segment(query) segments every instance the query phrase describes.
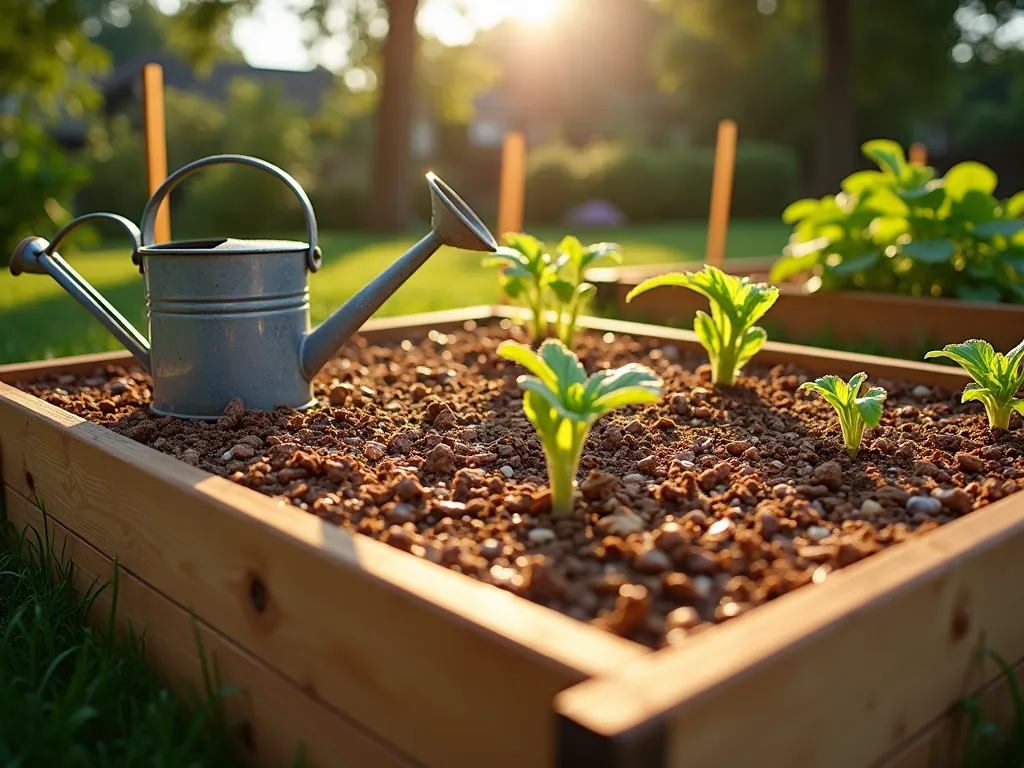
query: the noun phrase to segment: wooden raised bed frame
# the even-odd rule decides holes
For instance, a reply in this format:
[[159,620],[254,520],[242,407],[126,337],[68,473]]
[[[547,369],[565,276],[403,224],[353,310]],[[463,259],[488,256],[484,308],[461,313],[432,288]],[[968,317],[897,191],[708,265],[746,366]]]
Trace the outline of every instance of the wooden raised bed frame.
[[[112,577],[115,557],[120,570],[119,623],[145,627],[150,658],[167,679],[201,680],[196,636],[219,665],[222,684],[244,687],[244,694],[226,700],[229,715],[242,718],[241,739],[254,765],[289,765],[301,741],[309,765],[396,766],[722,766],[899,766],[954,765],[958,722],[949,711],[956,698],[984,688],[983,698],[1008,718],[999,676],[976,655],[981,639],[1011,661],[1024,660],[1024,612],[1011,605],[1024,572],[1024,493],[1009,497],[916,539],[902,543],[671,648],[654,652],[361,535],[355,536],[300,510],[180,462],[9,386],[48,371],[90,370],[101,363],[131,364],[128,354],[116,353],[1,367],[0,382],[0,450],[6,518],[17,527],[44,525],[75,564],[80,585]],[[769,343],[760,355],[761,362],[793,362],[817,371],[849,375],[856,371],[957,388],[966,381],[959,369]],[[376,341],[511,317],[508,307],[480,307],[368,323],[361,335]],[[587,318],[582,324],[596,331],[652,336],[687,347],[697,343],[692,332]]]
[[[823,332],[828,343],[845,344],[871,342],[887,345],[886,352],[916,352],[923,343],[937,348],[971,338],[987,339],[1000,351],[1009,351],[1024,338],[1024,305],[1000,304],[945,298],[926,298],[869,292],[843,291],[808,294],[797,283],[781,283],[779,299],[761,323],[770,334],[798,344],[820,343]],[[691,328],[696,310],[707,309],[707,300],[694,292],[679,288],[665,287],[645,293],[626,303],[627,293],[646,279],[669,272],[700,269],[700,264],[683,262],[615,268],[596,268],[588,272],[587,279],[598,287],[596,305],[622,319]],[[754,280],[767,282],[774,258],[753,258],[726,261],[723,268],[730,273],[750,276]]]

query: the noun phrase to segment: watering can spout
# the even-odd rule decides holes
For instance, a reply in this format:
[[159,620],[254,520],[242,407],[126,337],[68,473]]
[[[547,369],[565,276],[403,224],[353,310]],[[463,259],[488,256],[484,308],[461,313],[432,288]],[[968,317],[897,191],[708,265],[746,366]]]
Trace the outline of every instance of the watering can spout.
[[336,352],[384,303],[434,253],[443,245],[466,250],[492,252],[498,247],[489,230],[452,189],[432,172],[426,176],[431,195],[432,231],[363,288],[304,338],[301,349],[301,365],[304,376],[310,381]]

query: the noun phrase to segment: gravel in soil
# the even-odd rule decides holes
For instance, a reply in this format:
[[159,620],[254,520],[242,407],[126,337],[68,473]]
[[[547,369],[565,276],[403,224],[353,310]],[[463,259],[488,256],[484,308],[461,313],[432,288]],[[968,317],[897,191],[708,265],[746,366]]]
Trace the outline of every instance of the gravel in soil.
[[640,361],[664,378],[664,399],[657,405],[621,409],[600,420],[589,434],[581,463],[576,514],[572,519],[552,519],[544,456],[535,431],[524,415],[516,378],[523,370],[495,355],[504,338],[523,340],[522,331],[505,321],[498,327],[467,323],[463,330],[374,345],[357,335],[318,374],[314,388],[321,405],[307,411],[252,412],[234,400],[216,423],[187,422],[149,413],[151,379],[140,371],[108,367],[87,375],[54,375],[20,386],[37,396],[153,448],[345,527],[651,647],[673,644],[804,585],[821,583],[837,570],[1024,488],[1024,439],[1016,415],[1010,431],[990,430],[978,404],[959,404],[959,392],[869,377],[890,392],[881,423],[865,433],[864,448],[855,461],[845,454],[835,412],[819,397],[796,390],[810,375],[799,367],[750,364],[734,388],[713,388],[703,355],[662,342],[609,334],[582,334],[577,349],[588,371]]

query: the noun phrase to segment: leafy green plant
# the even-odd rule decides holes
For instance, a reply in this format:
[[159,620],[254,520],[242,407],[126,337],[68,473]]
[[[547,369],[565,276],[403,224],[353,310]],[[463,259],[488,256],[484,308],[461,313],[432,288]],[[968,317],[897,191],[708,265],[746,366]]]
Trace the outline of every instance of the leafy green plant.
[[773,305],[779,296],[778,288],[762,283],[753,283],[747,278],[726,273],[709,264],[701,272],[670,273],[647,279],[628,293],[627,302],[646,291],[663,286],[680,286],[688,288],[708,298],[710,302],[711,315],[698,310],[694,323],[694,330],[709,355],[712,367],[712,381],[717,384],[732,385],[738,372],[761,348],[768,337],[764,329],[754,325]]
[[623,406],[655,402],[660,399],[662,382],[650,369],[638,364],[629,364],[614,370],[602,370],[589,377],[576,355],[557,339],[547,339],[536,352],[524,345],[506,341],[498,347],[498,354],[524,367],[534,375],[519,376],[518,383],[524,392],[523,405],[527,417],[536,428],[545,452],[554,514],[560,516],[571,516],[574,506],[574,483],[584,441],[592,425],[605,414]]
[[835,375],[828,375],[801,385],[800,389],[816,392],[838,412],[845,447],[849,455],[854,459],[858,455],[866,426],[874,427],[878,425],[887,393],[882,387],[872,387],[862,396],[858,395],[867,376],[865,372],[856,373],[847,383]]
[[557,277],[548,284],[551,291],[556,315],[556,335],[570,349],[574,347],[577,319],[581,312],[585,310],[596,291],[595,286],[583,280],[585,271],[599,261],[621,262],[621,254],[618,245],[611,243],[596,243],[585,248],[575,236],[564,237],[558,248],[558,256],[554,263]]
[[927,353],[925,359],[944,357],[952,360],[965,369],[975,382],[966,386],[961,398],[961,402],[978,401],[983,404],[991,427],[1007,429],[1011,412],[1015,410],[1024,415],[1024,400],[1015,396],[1024,386],[1024,340],[1006,355],[995,352],[990,343],[983,340],[972,339],[961,343],[948,345],[941,350],[934,350]]
[[483,266],[502,266],[501,281],[502,289],[508,298],[529,309],[532,316],[532,333],[534,341],[538,343],[547,336],[547,317],[549,308],[555,311],[557,337],[569,347],[573,346],[578,317],[595,293],[595,286],[582,280],[585,270],[602,260],[621,261],[619,246],[609,243],[599,243],[584,247],[576,237],[568,236],[563,239],[555,256],[551,255],[539,239],[524,233],[506,233],[503,238],[507,244],[483,259]]
[[506,245],[499,247],[497,251],[484,257],[481,264],[486,267],[494,266],[503,267],[500,277],[502,290],[508,298],[530,310],[533,324],[532,335],[536,343],[546,336],[547,285],[556,278],[553,261],[540,240],[526,233],[506,233],[503,237]]
[[875,162],[879,169],[858,171],[842,181],[839,195],[794,201],[783,213],[783,221],[795,226],[788,246],[773,267],[771,278],[774,283],[809,274],[804,286],[807,291],[854,289],[985,301],[1024,302],[1024,191],[1004,201],[993,197],[998,177],[988,166],[975,162],[958,163],[939,179],[934,168],[907,163],[901,144],[879,138],[861,146],[865,156]]

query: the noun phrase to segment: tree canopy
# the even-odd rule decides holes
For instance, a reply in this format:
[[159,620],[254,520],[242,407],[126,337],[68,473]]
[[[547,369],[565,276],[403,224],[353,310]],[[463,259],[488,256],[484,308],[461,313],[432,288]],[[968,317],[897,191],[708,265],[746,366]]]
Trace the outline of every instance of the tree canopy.
[[[737,118],[746,134],[804,148],[805,163],[818,165],[819,184],[829,188],[853,168],[858,140],[883,134],[904,141],[912,139],[917,123],[957,103],[964,69],[952,54],[990,62],[1007,52],[1000,44],[1000,30],[1024,8],[1024,2],[1003,0],[856,0],[741,0],[726,3],[709,0],[653,0],[677,22],[662,42],[659,59],[663,87],[678,94],[694,116],[695,130],[707,136],[721,116]],[[818,140],[817,154],[807,151]]]

